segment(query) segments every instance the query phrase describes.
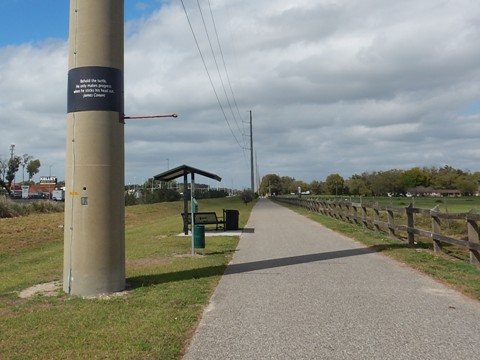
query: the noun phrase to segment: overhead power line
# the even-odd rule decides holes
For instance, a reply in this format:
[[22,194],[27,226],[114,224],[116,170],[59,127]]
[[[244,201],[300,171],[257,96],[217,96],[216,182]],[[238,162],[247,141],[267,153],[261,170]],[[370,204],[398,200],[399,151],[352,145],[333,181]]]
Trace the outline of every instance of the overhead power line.
[[[222,48],[217,29],[215,20],[211,6],[210,1],[211,0],[208,0],[208,3],[213,26],[216,37],[217,43],[222,60],[223,66],[229,87],[232,98],[240,120],[242,119],[236,100],[231,83],[230,77],[227,68]],[[242,133],[242,130],[239,125],[235,116],[232,109],[232,115],[237,125],[237,127]],[[225,94],[227,98],[230,108],[231,108],[230,102],[227,95],[225,90]],[[223,86],[223,82],[222,80],[222,84]]]
[[[185,14],[193,37],[198,51],[199,53],[210,83],[216,98],[225,120],[229,128],[231,133],[235,140],[238,145],[242,148],[242,146],[239,141],[232,128],[229,121],[224,108],[220,99],[209,71],[203,54],[201,49],[190,19],[183,0],[181,0],[182,6]],[[220,73],[213,49],[207,29],[206,25],[200,5],[198,0],[197,2],[208,39],[217,68],[221,80],[221,74]],[[226,95],[226,91],[222,79],[221,81],[224,89]],[[227,98],[228,101],[228,95]]]

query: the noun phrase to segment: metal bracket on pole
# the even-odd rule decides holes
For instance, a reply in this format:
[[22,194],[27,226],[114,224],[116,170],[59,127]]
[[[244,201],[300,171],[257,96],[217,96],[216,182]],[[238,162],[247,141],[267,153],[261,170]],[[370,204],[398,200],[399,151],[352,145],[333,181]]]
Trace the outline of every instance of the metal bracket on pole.
[[178,115],[174,113],[174,114],[155,115],[134,116],[125,116],[124,114],[123,118],[124,120],[127,119],[142,119],[161,118],[170,117],[177,118],[178,116]]

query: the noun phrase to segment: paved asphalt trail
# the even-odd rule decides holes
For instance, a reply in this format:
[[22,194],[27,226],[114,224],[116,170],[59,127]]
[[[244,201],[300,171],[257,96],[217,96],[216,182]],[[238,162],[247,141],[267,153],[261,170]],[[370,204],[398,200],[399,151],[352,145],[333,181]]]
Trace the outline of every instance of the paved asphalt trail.
[[252,230],[242,235],[236,252],[217,288],[183,360],[234,359],[447,359],[480,359],[480,303],[469,299],[433,280],[366,248],[347,238],[268,200],[261,199],[255,206],[246,228]]

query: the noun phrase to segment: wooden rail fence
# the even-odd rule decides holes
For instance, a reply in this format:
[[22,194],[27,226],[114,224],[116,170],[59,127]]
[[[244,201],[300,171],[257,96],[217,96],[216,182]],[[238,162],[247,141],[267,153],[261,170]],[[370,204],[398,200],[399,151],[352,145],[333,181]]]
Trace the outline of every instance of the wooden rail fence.
[[[470,212],[452,214],[440,212],[438,206],[430,210],[418,208],[414,208],[412,204],[407,207],[399,208],[388,206],[382,206],[344,201],[323,199],[285,196],[279,196],[274,199],[279,202],[299,207],[318,213],[335,218],[342,221],[352,223],[381,232],[387,232],[390,238],[405,240],[397,236],[397,231],[403,231],[407,233],[405,241],[411,246],[415,246],[415,235],[432,238],[434,253],[443,253],[442,244],[451,244],[468,249],[470,256],[470,264],[480,268],[480,255],[479,226],[480,216],[474,208]],[[441,220],[463,220],[466,226],[467,240],[458,239],[441,233]],[[415,214],[425,214],[431,218],[431,230],[421,229],[415,226]],[[399,217],[395,217],[395,213],[405,214],[403,224],[397,224]]]

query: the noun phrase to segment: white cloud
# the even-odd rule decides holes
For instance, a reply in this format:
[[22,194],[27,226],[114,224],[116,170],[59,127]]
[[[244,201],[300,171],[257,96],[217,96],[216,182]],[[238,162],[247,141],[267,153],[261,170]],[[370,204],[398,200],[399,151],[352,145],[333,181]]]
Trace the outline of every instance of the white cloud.
[[[126,123],[126,180],[143,179],[184,163],[219,174],[228,186],[249,186],[250,174],[248,146],[248,110],[253,110],[254,141],[261,174],[274,173],[308,181],[321,180],[335,171],[346,177],[366,171],[448,164],[460,168],[479,170],[480,154],[478,149],[479,113],[464,113],[480,100],[480,47],[479,3],[475,0],[443,1],[439,0],[388,2],[378,0],[352,1],[211,1],[224,58],[220,56],[208,6],[202,8],[227,94],[231,91],[222,66],[225,60],[238,109],[229,107],[212,57],[196,2],[185,1],[190,20],[225,114],[220,110],[180,3],[171,1],[155,12],[126,24],[125,59],[125,108],[128,115],[179,113],[178,119],[131,120]],[[15,142],[19,153],[29,152],[42,160],[44,172],[51,171],[63,178],[64,165],[67,42],[46,42],[0,48],[0,155],[7,156],[9,145]],[[236,138],[232,137],[225,115]]]

